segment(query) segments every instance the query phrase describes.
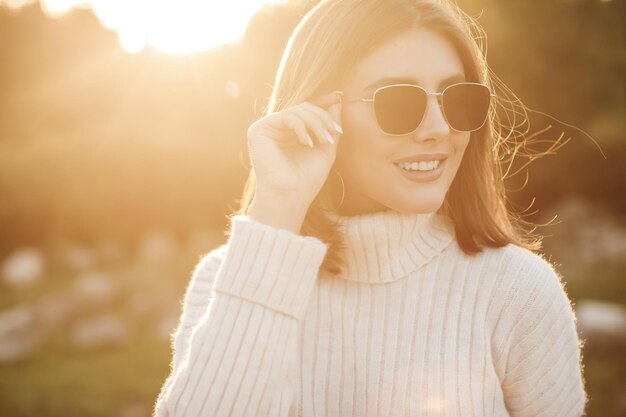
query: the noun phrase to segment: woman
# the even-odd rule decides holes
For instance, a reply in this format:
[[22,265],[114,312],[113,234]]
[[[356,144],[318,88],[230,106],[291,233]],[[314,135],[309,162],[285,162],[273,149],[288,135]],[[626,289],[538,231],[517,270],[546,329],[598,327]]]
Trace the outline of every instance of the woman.
[[295,30],[284,53],[267,114],[247,129],[252,168],[240,211],[233,216],[228,242],[206,255],[198,265],[188,286],[180,324],[175,335],[173,368],[155,405],[155,416],[169,416],[581,416],[586,401],[574,315],[557,273],[548,262],[531,250],[539,248],[513,226],[513,214],[506,212],[501,173],[497,168],[499,136],[494,133],[496,97],[482,52],[473,37],[478,27],[457,8],[445,2],[416,0],[327,0],[312,9]]

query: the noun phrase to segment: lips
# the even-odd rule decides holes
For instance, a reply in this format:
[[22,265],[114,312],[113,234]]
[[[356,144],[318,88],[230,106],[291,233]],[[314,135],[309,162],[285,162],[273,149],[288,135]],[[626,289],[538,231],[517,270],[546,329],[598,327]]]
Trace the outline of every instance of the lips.
[[400,174],[400,175],[409,180],[416,183],[424,183],[433,182],[440,178],[444,171],[446,163],[442,160],[437,168],[427,171],[407,171],[403,169],[396,164],[395,167]]

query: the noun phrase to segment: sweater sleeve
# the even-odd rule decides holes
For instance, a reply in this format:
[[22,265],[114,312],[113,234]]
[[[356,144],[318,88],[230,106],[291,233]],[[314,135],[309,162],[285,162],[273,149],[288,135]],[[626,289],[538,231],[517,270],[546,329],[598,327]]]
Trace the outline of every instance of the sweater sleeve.
[[298,326],[303,317],[327,248],[323,242],[313,237],[306,237],[254,221],[246,216],[233,216],[230,238],[224,248],[223,259],[218,263],[211,257],[193,273],[198,277],[189,285],[179,327],[176,333],[173,367],[156,402],[154,413],[156,417],[252,416],[287,416],[295,398],[292,373],[295,367]]
[[172,337],[171,344],[173,354],[173,358],[170,367],[170,373],[162,387],[156,402],[157,406],[162,403],[162,397],[167,392],[175,374],[178,369],[188,349],[191,332],[200,319],[207,308],[211,297],[211,288],[213,284],[217,270],[222,262],[226,245],[213,250],[203,257],[197,265],[187,286],[183,300],[182,310],[176,330]]
[[512,417],[579,417],[583,415],[587,400],[582,369],[581,343],[578,338],[575,315],[558,274],[548,262],[537,256],[528,267],[522,284],[517,295],[519,303],[512,321],[513,328],[509,341],[505,377],[502,383],[506,407]]

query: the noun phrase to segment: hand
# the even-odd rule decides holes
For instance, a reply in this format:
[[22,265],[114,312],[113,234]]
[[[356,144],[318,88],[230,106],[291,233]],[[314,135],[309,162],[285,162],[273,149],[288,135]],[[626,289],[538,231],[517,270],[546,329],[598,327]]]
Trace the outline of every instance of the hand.
[[282,201],[292,201],[302,207],[308,208],[321,189],[335,160],[337,146],[341,131],[341,107],[338,93],[328,93],[320,97],[289,107],[261,118],[250,126],[247,132],[248,144],[256,177],[256,195],[281,196]]

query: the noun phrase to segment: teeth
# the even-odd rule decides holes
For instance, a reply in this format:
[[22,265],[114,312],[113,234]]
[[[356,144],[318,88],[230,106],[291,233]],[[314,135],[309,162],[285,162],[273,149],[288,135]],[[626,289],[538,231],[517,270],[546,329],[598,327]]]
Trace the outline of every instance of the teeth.
[[405,170],[409,170],[416,171],[416,170],[423,171],[427,171],[432,170],[437,168],[440,162],[441,161],[437,160],[433,161],[424,161],[408,163],[401,163],[396,165]]

